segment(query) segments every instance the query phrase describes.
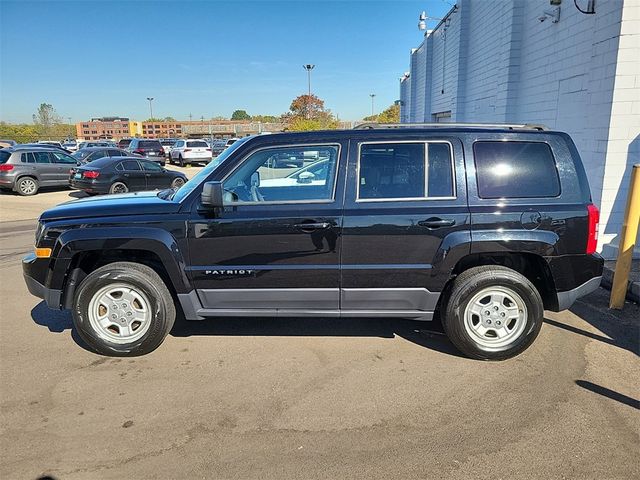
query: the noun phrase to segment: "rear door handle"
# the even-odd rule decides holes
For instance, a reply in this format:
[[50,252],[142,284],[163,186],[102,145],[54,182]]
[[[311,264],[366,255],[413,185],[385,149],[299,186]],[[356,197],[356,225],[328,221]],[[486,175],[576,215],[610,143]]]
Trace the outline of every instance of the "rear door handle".
[[437,217],[433,217],[426,220],[420,221],[418,223],[419,226],[424,227],[431,229],[434,229],[443,227],[447,227],[455,225],[455,220],[451,219],[442,219]]
[[304,231],[311,231],[330,228],[331,224],[327,222],[319,222],[317,223],[303,223],[294,225],[295,228]]

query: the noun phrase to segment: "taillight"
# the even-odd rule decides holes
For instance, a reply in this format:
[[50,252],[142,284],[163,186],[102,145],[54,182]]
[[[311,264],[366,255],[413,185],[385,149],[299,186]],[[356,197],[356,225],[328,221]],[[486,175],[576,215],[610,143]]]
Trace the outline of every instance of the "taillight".
[[141,154],[142,155],[144,154],[144,150],[142,149],[135,149],[133,153]]
[[207,151],[211,152],[213,150],[210,148],[206,148],[206,152]]
[[600,215],[598,208],[593,204],[587,205],[588,217],[588,236],[586,250],[586,254],[592,254],[596,252],[598,240],[599,219]]
[[84,171],[83,174],[84,178],[94,179],[99,177],[100,173],[97,171]]
[[190,148],[186,148],[185,147],[184,152],[189,152],[192,150]]
[[9,164],[0,164],[0,171],[9,171],[13,170],[14,166],[15,165]]

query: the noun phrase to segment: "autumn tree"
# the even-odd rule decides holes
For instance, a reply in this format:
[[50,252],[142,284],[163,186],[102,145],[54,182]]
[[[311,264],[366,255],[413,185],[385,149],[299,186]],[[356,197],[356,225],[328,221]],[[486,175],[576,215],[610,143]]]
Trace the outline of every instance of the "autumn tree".
[[379,114],[365,117],[363,120],[367,121],[371,121],[381,123],[399,123],[400,119],[400,106],[396,104],[393,104]]
[[324,101],[314,95],[301,95],[294,99],[290,106],[290,110],[282,116],[282,120],[286,125],[288,130],[297,131],[313,130],[334,129],[338,128],[338,122],[330,111],[324,107]]

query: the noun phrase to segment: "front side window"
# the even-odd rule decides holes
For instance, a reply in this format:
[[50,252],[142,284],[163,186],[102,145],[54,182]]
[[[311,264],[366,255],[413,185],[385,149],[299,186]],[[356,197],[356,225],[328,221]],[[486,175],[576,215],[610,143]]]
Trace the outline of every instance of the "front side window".
[[52,153],[55,158],[55,163],[66,164],[71,164],[75,165],[76,164],[76,160],[70,156],[62,153]]
[[[225,203],[288,202],[331,201],[333,197],[339,154],[339,145],[315,145],[311,146],[283,147],[260,150],[252,154],[224,181]],[[325,168],[304,171],[308,165],[321,161],[325,162]]]
[[163,171],[162,167],[156,163],[152,162],[139,162],[142,164],[143,170],[148,171],[155,172],[159,172]]
[[479,197],[488,199],[501,198],[528,198],[557,197],[560,193],[560,186],[557,168],[551,149],[548,144],[541,142],[521,142],[484,141],[473,143],[475,161]]
[[451,144],[443,142],[390,143],[361,144],[358,171],[358,199],[367,201],[386,200],[416,200],[430,198],[450,198],[455,196]]

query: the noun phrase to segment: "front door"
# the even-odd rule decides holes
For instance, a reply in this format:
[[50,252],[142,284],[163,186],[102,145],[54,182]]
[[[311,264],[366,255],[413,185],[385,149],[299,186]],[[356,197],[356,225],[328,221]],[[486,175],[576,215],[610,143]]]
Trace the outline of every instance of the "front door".
[[[338,315],[343,190],[340,186],[344,181],[346,144],[330,142],[324,144],[285,146],[259,149],[249,155],[222,181],[225,192],[225,208],[212,219],[203,212],[195,213],[189,227],[190,273],[204,309],[232,314],[236,312],[252,312],[258,315],[292,315],[317,311],[327,315]],[[301,168],[280,165],[274,158],[294,152],[306,151],[308,160]],[[312,165],[325,166],[301,175],[300,171]]]
[[378,314],[385,311],[391,315],[430,318],[444,283],[439,271],[439,265],[447,255],[450,235],[469,235],[469,217],[464,180],[464,165],[461,142],[452,138],[417,138],[409,141],[404,134],[402,140],[392,135],[386,140],[372,142],[352,143],[349,160],[352,165],[347,183],[343,226],[342,257],[342,290],[341,307],[345,311],[369,310]]
[[142,165],[146,178],[146,190],[152,190],[169,188],[170,184],[170,180],[169,176],[160,165],[154,162],[146,161],[142,161],[138,162]]
[[51,159],[56,166],[56,179],[58,183],[63,185],[68,184],[70,170],[76,166],[76,160],[72,157],[64,153],[50,152],[51,156]]

